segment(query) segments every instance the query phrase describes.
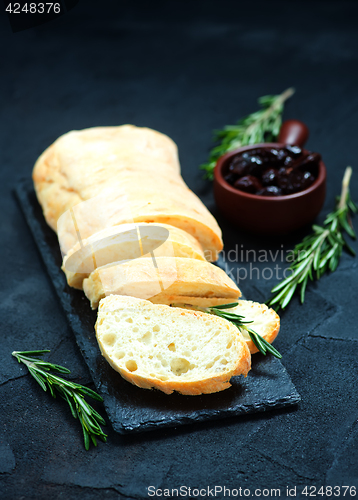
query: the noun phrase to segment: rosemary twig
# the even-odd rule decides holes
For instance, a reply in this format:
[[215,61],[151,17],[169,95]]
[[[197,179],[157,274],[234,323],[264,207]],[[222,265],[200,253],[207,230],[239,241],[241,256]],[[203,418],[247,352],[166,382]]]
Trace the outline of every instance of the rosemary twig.
[[106,425],[104,419],[85,401],[84,396],[88,396],[97,401],[103,401],[102,397],[92,390],[88,388],[70,381],[61,378],[50,371],[65,374],[71,373],[67,368],[32,357],[33,356],[43,356],[43,354],[51,352],[48,350],[37,350],[35,351],[13,351],[12,355],[27,366],[30,373],[39,384],[45,392],[48,388],[51,395],[55,398],[58,393],[69,405],[74,418],[78,418],[82,426],[85,447],[88,451],[90,444],[90,439],[96,447],[97,443],[96,436],[106,443],[106,436],[99,425]]
[[[210,314],[216,315],[225,319],[232,323],[240,330],[246,330],[254,344],[261,353],[265,355],[269,352],[281,360],[282,355],[269,343],[259,334],[247,326],[249,324],[254,322],[252,321],[247,321],[244,316],[225,310],[227,309],[231,309],[237,306],[238,302],[230,303],[204,308],[199,306],[187,306],[193,309]],[[172,303],[171,307],[182,307],[183,305],[179,303]]]
[[282,355],[269,343],[260,335],[249,327],[248,324],[253,323],[253,321],[245,321],[245,317],[226,310],[233,308],[238,305],[238,302],[235,303],[232,303],[220,305],[213,307],[209,307],[205,309],[205,312],[216,315],[225,319],[229,321],[235,325],[240,331],[243,330],[247,331],[252,341],[257,348],[262,354],[266,355],[268,351],[276,357],[280,359],[282,358]]
[[347,167],[343,178],[341,195],[337,199],[336,209],[326,216],[323,226],[312,225],[313,232],[304,238],[302,242],[296,245],[292,254],[292,263],[288,269],[292,271],[291,275],[274,287],[271,291],[275,295],[268,301],[268,305],[284,309],[288,304],[296,291],[300,291],[300,301],[304,303],[306,287],[309,280],[317,280],[327,271],[335,272],[344,248],[354,256],[354,251],[345,240],[344,233],[355,239],[356,235],[352,225],[350,214],[358,212],[358,207],[350,197],[349,186],[352,171],[351,167]]
[[281,127],[284,104],[287,99],[292,96],[294,92],[294,88],[290,88],[278,95],[269,95],[258,98],[258,101],[262,108],[240,120],[236,125],[226,126],[222,129],[214,132],[214,140],[219,142],[211,151],[208,161],[199,167],[205,171],[205,178],[212,180],[214,168],[219,157],[228,152],[245,145],[274,141],[277,137]]

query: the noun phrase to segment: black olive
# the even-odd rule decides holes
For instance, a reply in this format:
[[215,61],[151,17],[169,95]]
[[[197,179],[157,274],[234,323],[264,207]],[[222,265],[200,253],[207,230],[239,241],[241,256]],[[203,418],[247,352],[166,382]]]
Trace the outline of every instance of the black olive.
[[293,192],[298,192],[308,188],[313,182],[315,180],[314,178],[310,172],[303,172],[297,169],[295,169],[290,173],[289,178],[289,183],[292,187]]
[[241,177],[247,174],[248,172],[248,168],[247,166],[239,164],[232,168],[232,173],[238,176],[239,177]]
[[240,159],[240,160],[231,163],[229,167],[229,171],[234,174],[235,174],[239,177],[240,177],[248,173],[248,162],[245,160]]
[[270,150],[272,154],[273,154],[277,161],[281,162],[282,164],[288,155],[288,151],[284,148],[279,149],[273,148]]
[[270,149],[265,149],[263,148],[260,153],[259,155],[264,163],[276,163],[277,161],[277,159],[275,155],[273,154],[272,153]]
[[239,179],[234,183],[234,187],[242,191],[249,193],[254,194],[259,190],[263,187],[262,186],[260,182],[256,177],[249,175],[248,175]]
[[288,174],[286,168],[282,167],[278,170],[277,177],[277,185],[283,189],[285,188],[288,182]]
[[251,158],[257,155],[261,155],[263,150],[264,149],[254,149],[247,151],[243,153],[242,154],[242,158],[249,161],[251,160]]
[[231,185],[233,185],[238,178],[237,176],[231,173],[228,174],[224,176],[225,181],[229,183]]
[[258,156],[254,156],[250,158],[250,163],[248,167],[248,174],[253,176],[260,177],[264,168],[265,168],[262,159]]
[[302,189],[306,189],[314,182],[315,178],[310,172],[304,172],[303,176]]
[[303,189],[302,184],[303,186],[304,178],[304,173],[299,170],[293,170],[289,176],[289,182],[292,187],[292,192],[297,192]]
[[277,183],[278,170],[273,168],[271,168],[267,170],[262,174],[262,184],[265,186],[272,185],[276,185]]
[[257,195],[266,196],[281,196],[283,193],[281,189],[279,187],[275,186],[267,186],[260,190],[256,193]]
[[294,161],[294,160],[291,156],[287,156],[284,161],[284,165],[288,167],[292,166]]
[[246,160],[244,160],[241,154],[237,155],[235,155],[232,159],[231,157],[229,168],[230,169],[234,167],[239,164]]
[[277,182],[278,186],[282,189],[283,194],[292,194],[295,190],[293,186],[292,185],[289,173],[283,166],[281,169],[280,167],[277,177]]
[[302,149],[300,147],[293,145],[287,145],[285,149],[287,150],[289,155],[294,158],[295,158],[299,157],[302,153]]
[[311,173],[314,177],[317,177],[319,164],[321,157],[322,156],[317,153],[311,153],[303,159],[297,167],[298,168],[303,172],[307,171]]

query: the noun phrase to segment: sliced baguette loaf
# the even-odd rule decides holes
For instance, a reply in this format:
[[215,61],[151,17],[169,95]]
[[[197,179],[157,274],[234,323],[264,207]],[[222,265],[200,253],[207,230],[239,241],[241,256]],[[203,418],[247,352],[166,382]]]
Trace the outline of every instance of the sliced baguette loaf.
[[184,230],[197,238],[206,253],[207,260],[215,261],[222,248],[221,231],[216,221],[201,201],[187,186],[181,176],[176,144],[166,136],[153,130],[127,125],[116,127],[100,127],[67,133],[56,140],[39,158],[34,166],[33,177],[36,193],[43,210],[47,222],[58,234],[62,250],[66,254],[78,242],[78,231],[84,240],[104,228],[130,222],[155,222],[169,224]]
[[113,294],[131,296],[149,300],[154,303],[165,304],[169,305],[179,303],[207,307],[235,301],[240,297],[241,293],[237,286],[222,269],[208,262],[190,258],[170,257],[159,257],[154,260],[148,256],[130,261],[112,264],[98,268],[83,282],[83,289],[93,308],[97,307],[100,299]]
[[96,268],[115,262],[136,259],[152,251],[155,257],[164,256],[191,258],[205,261],[203,250],[197,240],[188,233],[178,228],[166,224],[152,223],[141,223],[139,224],[124,224],[108,228],[98,232],[82,242],[75,245],[64,258],[62,268],[65,273],[68,284],[75,288],[82,289],[83,280],[89,276]]
[[230,378],[235,375],[246,375],[250,369],[250,352],[242,336],[235,326],[223,319],[197,311],[174,308],[164,305],[155,305],[148,301],[129,297],[117,296],[109,296],[100,301],[97,321],[95,326],[97,338],[102,354],[114,369],[120,373],[126,380],[139,387],[148,389],[155,388],[169,394],[175,391],[187,395],[197,395],[218,392],[230,387]]

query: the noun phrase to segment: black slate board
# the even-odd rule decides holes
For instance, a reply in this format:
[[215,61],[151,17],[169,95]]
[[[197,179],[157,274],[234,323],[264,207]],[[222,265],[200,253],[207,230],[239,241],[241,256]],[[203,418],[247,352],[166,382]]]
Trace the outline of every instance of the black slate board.
[[231,380],[232,387],[220,393],[193,397],[174,394],[169,396],[157,391],[151,391],[140,389],[128,383],[108,365],[100,353],[94,333],[94,324],[96,320],[96,311],[92,311],[83,292],[69,287],[66,282],[65,276],[61,270],[61,255],[56,234],[47,225],[35,195],[31,179],[25,179],[17,184],[16,195],[46,266],[49,274],[92,377],[97,390],[103,397],[106,410],[114,430],[122,434],[205,421],[281,408],[297,404],[300,398],[285,369],[279,360],[271,356],[254,355],[252,362],[252,368],[247,378],[235,377]]

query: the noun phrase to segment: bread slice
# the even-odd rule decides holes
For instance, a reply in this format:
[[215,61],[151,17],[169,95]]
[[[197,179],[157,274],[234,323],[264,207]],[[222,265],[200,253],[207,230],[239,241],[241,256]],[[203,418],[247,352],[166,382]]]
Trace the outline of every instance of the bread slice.
[[[272,343],[278,335],[280,328],[280,318],[277,313],[266,305],[259,303],[246,300],[239,300],[237,306],[226,311],[244,316],[245,321],[254,321],[248,325],[253,330],[264,338],[267,342]],[[258,352],[257,348],[246,331],[242,330],[243,336],[250,350],[251,354]]]
[[82,289],[83,280],[89,276],[96,268],[115,262],[135,259],[152,252],[155,257],[164,256],[191,258],[201,260],[205,260],[202,248],[195,238],[181,229],[166,224],[152,223],[141,223],[137,224],[124,224],[108,228],[98,232],[82,242],[75,245],[64,258],[62,268],[66,275],[68,284],[75,288]]
[[207,307],[236,301],[240,297],[241,293],[237,286],[222,269],[208,262],[189,258],[173,257],[159,257],[155,259],[145,257],[125,262],[121,262],[97,268],[88,278],[83,281],[83,289],[93,308],[97,307],[100,299],[111,294],[131,296],[149,300],[153,303],[164,304],[186,304]]
[[246,375],[250,369],[250,353],[245,341],[237,328],[225,320],[202,312],[160,305],[155,305],[148,301],[130,297],[110,296],[101,300],[98,312],[98,318],[95,326],[97,338],[102,354],[114,369],[120,373],[126,380],[139,387],[148,389],[155,388],[169,395],[174,391],[187,395],[196,395],[218,392],[230,387],[230,378],[235,375]]

